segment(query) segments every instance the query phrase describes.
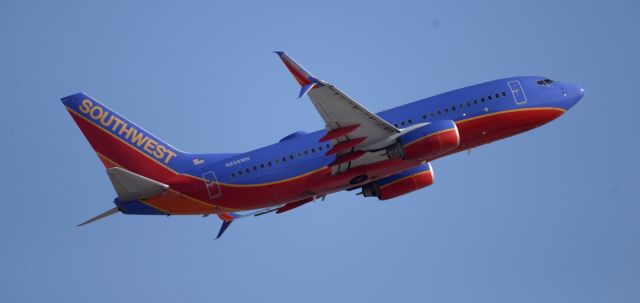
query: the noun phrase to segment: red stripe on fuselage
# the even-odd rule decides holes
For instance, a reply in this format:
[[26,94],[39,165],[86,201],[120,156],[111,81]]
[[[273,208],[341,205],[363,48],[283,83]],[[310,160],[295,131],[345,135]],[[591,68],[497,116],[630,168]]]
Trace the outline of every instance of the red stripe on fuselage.
[[[176,190],[177,184],[174,182],[169,182],[170,188],[164,193],[162,195],[151,198],[145,199],[142,202],[163,212],[169,214],[202,214],[215,212],[214,210],[214,206],[189,196],[182,192]],[[116,167],[122,167],[122,166],[97,152],[100,159],[105,165],[107,168]],[[221,208],[216,211],[236,211],[233,209]],[[196,183],[195,179],[190,179],[194,183]]]
[[[215,204],[229,208],[245,210],[275,206],[284,203],[293,202],[315,195],[322,195],[340,191],[353,186],[349,182],[355,177],[361,175],[367,175],[371,178],[379,179],[405,170],[420,165],[422,161],[406,161],[399,159],[393,159],[352,168],[340,174],[331,175],[331,169],[326,167],[304,175],[281,181],[264,184],[238,185],[220,183],[220,188],[222,194],[218,200],[213,200]],[[458,130],[460,134],[461,146],[448,154],[464,150],[470,146],[476,146],[510,136],[536,127],[546,123],[560,116],[565,111],[555,108],[537,108],[508,111],[490,114],[458,122]],[[191,176],[186,182],[194,180]],[[425,159],[430,161],[435,159]]]
[[[107,167],[125,163],[132,163],[127,169],[167,184],[171,187],[167,195],[144,200],[150,205],[170,214],[194,214],[217,213],[238,210],[246,210],[274,206],[303,199],[315,195],[322,195],[343,190],[353,186],[349,183],[354,177],[364,174],[379,179],[419,165],[419,161],[404,161],[400,159],[387,160],[363,166],[352,168],[343,173],[332,175],[329,166],[297,177],[266,184],[239,185],[219,183],[222,196],[210,200],[203,180],[197,177],[179,174],[151,159],[137,150],[76,114],[71,115],[88,138],[93,138],[90,142]],[[508,111],[490,114],[457,122],[461,143],[460,147],[447,154],[450,154],[517,134],[544,124],[560,116],[565,110],[554,108],[538,108]]]
[[[149,205],[169,214],[191,214],[210,213],[214,211],[213,201],[210,200],[203,180],[195,177],[179,174],[164,165],[159,163],[120,139],[81,116],[70,110],[73,118],[96,152],[106,168],[121,167],[133,172],[169,185],[170,189],[164,195],[144,200]],[[236,211],[233,209],[219,207],[217,211]]]

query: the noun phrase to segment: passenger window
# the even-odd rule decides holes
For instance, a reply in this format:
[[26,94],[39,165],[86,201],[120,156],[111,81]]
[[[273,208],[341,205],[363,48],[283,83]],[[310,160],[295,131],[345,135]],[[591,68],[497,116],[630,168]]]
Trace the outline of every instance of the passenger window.
[[486,97],[488,97],[488,100],[492,100],[492,96],[490,95]]
[[422,114],[422,118],[426,120],[427,119],[427,115],[426,114]]
[[287,158],[286,157],[282,157],[282,162],[286,162]]
[[302,156],[300,152],[297,152],[297,156],[300,157]]
[[253,170],[256,171],[257,171],[257,166],[253,166]]
[[402,121],[400,122],[402,126],[405,126],[406,125],[404,121]]
[[485,101],[484,97],[481,97],[480,101],[482,102],[480,103],[484,103]]
[[408,124],[413,124],[413,120],[411,118],[409,119],[408,120]]
[[505,97],[506,97],[506,92],[504,91],[502,91],[502,96]]
[[395,123],[394,125],[397,129],[399,127],[398,123]]
[[439,116],[443,114],[442,113],[439,109],[437,112]]
[[239,170],[238,173],[238,175],[242,175],[242,170]]
[[250,169],[248,168],[246,168],[245,171],[247,174],[250,173]]
[[268,166],[271,167],[272,166],[272,162],[270,161],[268,161]]
[[311,150],[312,153],[315,153],[316,151],[315,147],[314,149],[313,147]]
[[235,177],[235,173],[231,173],[231,177]]
[[294,160],[294,156],[293,155],[289,155],[290,160]]
[[456,110],[456,106],[452,106],[451,109],[453,111],[455,111]]
[[468,100],[466,103],[467,107],[471,107],[471,104]]
[[476,99],[474,99],[474,104],[477,105],[478,104],[478,100]]
[[328,150],[330,147],[331,147],[329,143],[328,143],[325,145]]
[[495,96],[496,98],[500,98],[500,94],[498,93],[496,93]]
[[280,163],[279,159],[275,159],[275,163],[278,164]]
[[323,146],[321,144],[318,148],[319,151],[322,151],[323,150]]
[[448,113],[449,109],[448,111],[448,108],[445,108],[444,111],[446,113]]
[[430,112],[430,116],[433,117],[435,116],[434,112]]
[[459,104],[459,109],[463,109],[464,105],[463,107],[463,104]]
[[308,150],[304,150],[304,155],[308,155]]
[[261,169],[264,169],[265,167],[264,163],[261,163],[260,165]]

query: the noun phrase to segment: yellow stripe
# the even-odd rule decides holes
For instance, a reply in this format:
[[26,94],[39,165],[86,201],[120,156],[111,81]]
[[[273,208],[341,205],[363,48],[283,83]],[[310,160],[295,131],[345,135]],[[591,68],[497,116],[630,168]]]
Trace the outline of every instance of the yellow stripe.
[[[208,207],[214,208],[217,206],[214,206],[210,204],[200,200],[194,197],[192,197],[176,190],[171,188],[166,189],[180,196]],[[122,165],[114,161],[108,157],[96,151],[97,154],[102,157],[106,159],[116,165],[116,166],[123,167]],[[228,208],[218,207],[220,210],[227,211],[236,211],[239,209],[234,209]],[[153,206],[152,207],[165,211],[157,207]],[[167,212],[170,213],[172,212]]]
[[429,138],[432,136],[437,135],[441,133],[447,132],[453,130],[455,130],[455,128],[451,128],[443,130],[442,130],[428,135],[424,137],[418,139],[411,142],[404,146],[407,147],[408,147],[413,144],[418,142]]
[[553,110],[560,111],[564,113],[566,110],[561,108],[551,107],[534,107],[532,108],[528,108],[509,110],[502,111],[483,115],[465,119],[463,120],[456,121],[457,124],[468,122],[477,119],[491,116],[496,115],[509,113],[514,112],[522,111],[539,110]]
[[[77,116],[94,125],[103,131],[124,143],[136,151],[159,164],[175,174],[190,177],[199,181],[207,182],[202,178],[191,175],[179,173],[169,167],[146,154],[135,148],[128,143],[112,133],[107,131],[90,120],[67,107],[68,111]],[[323,167],[313,171],[286,179],[271,182],[251,184],[236,184],[217,182],[218,184],[230,187],[236,187],[240,188],[245,187],[255,187],[272,185],[291,181],[296,179],[301,178],[325,169],[325,167]],[[534,108],[529,108],[510,110],[503,111],[470,118],[463,120],[456,121],[457,124],[471,121],[477,119],[495,115],[519,111],[538,110],[556,110],[566,112],[564,109],[552,107],[536,107]],[[452,129],[448,129],[431,134],[423,139],[424,139],[442,132],[449,131]],[[180,193],[180,194],[199,202],[204,203],[201,201],[193,198]],[[418,141],[413,141],[406,146],[408,146]]]
[[[130,144],[114,134],[104,129],[92,121],[83,116],[79,114],[67,107],[68,111],[73,114],[81,118],[122,142],[134,150],[157,163],[168,170],[177,175],[181,175],[185,176],[190,177],[199,181],[206,182],[203,178],[187,174],[179,173],[169,167],[146,154],[130,145]],[[232,187],[251,187],[264,186],[276,184],[290,181],[296,179],[304,177],[319,171],[325,169],[325,167],[323,167],[307,173],[282,180],[264,183],[250,184],[236,184],[217,182],[218,184],[227,186]],[[119,164],[117,164],[121,167],[125,167]],[[107,159],[112,160],[107,157]]]
[[171,212],[167,210],[154,205],[149,203],[144,200],[138,200],[140,201],[144,204],[152,208],[157,209],[167,214],[174,215],[176,215],[176,213]]
[[97,124],[83,116],[77,113],[69,108],[67,108],[69,112],[81,118],[97,127],[99,129],[112,136],[118,140],[124,143],[131,148],[136,151],[148,158],[156,162],[162,166],[169,170],[175,174],[179,174],[179,173],[167,166],[146,154],[139,150],[135,148],[129,143],[112,133],[108,131],[101,127]]

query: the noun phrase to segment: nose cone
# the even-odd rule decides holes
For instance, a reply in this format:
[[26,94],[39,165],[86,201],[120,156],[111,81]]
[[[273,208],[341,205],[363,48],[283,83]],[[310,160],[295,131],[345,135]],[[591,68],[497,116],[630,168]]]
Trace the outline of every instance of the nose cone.
[[581,100],[584,95],[584,89],[581,87],[577,85],[573,84],[566,84],[565,89],[566,89],[565,104],[565,109],[569,109],[572,107]]

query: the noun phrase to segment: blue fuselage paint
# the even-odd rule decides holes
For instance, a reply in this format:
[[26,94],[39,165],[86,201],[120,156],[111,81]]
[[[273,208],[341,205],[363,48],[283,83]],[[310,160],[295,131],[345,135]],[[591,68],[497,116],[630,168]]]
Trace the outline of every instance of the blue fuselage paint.
[[[455,90],[376,113],[381,117],[399,128],[405,128],[418,123],[427,123],[439,120],[452,120],[457,122],[473,118],[514,110],[530,108],[554,108],[568,110],[583,96],[582,89],[576,85],[562,82],[555,82],[548,84],[539,82],[546,78],[527,76],[501,79]],[[331,147],[328,142],[320,143],[319,139],[326,134],[325,129],[309,133],[299,132],[286,137],[278,143],[247,152],[227,155],[221,159],[201,165],[186,166],[184,173],[199,177],[205,172],[214,171],[219,183],[247,185],[276,182],[305,174],[325,167],[334,160],[336,156],[325,156],[326,151]]]

